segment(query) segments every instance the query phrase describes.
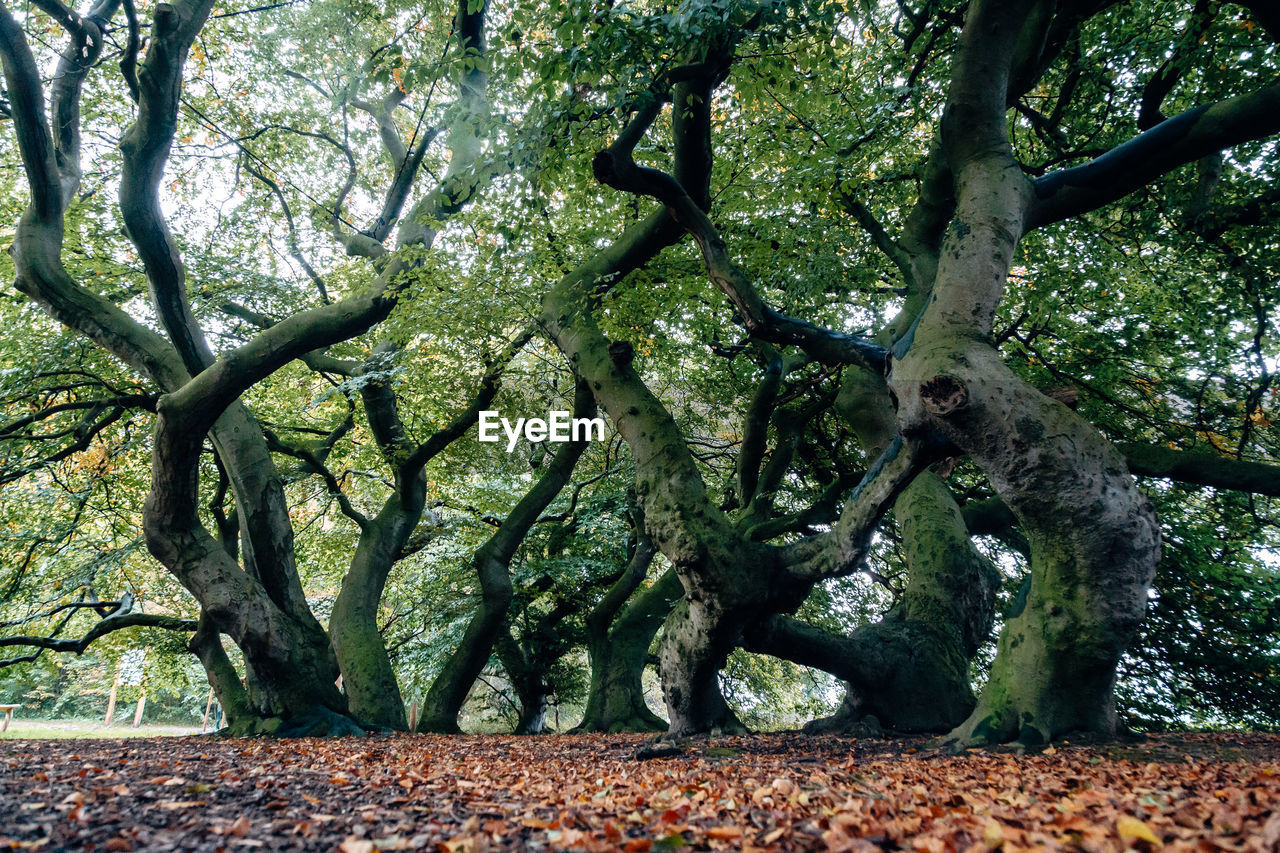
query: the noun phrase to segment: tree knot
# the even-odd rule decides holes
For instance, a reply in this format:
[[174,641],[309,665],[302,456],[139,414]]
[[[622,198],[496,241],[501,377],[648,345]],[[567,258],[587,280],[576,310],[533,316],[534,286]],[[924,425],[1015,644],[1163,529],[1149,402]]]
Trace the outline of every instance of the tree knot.
[[634,358],[634,347],[630,341],[623,340],[611,343],[608,348],[610,358],[616,366],[623,368],[629,367],[632,363]]
[[942,416],[949,415],[966,407],[969,401],[967,389],[961,381],[949,375],[940,374],[920,384],[919,392],[924,409],[933,415]]

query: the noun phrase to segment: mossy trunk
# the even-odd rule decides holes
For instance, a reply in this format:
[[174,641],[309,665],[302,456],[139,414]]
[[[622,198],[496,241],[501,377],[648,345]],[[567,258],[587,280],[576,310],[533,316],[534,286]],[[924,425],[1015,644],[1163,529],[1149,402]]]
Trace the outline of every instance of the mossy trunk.
[[468,622],[462,639],[455,651],[447,658],[441,671],[433,681],[425,699],[417,731],[421,733],[455,734],[461,732],[458,716],[469,692],[490,658],[496,640],[505,623],[513,593],[506,561],[488,558],[488,553],[483,547],[475,562],[482,595],[479,606]]
[[642,678],[654,637],[684,591],[675,571],[669,570],[650,586],[632,597],[611,625],[602,625],[588,617],[588,648],[591,664],[591,679],[587,703],[583,718],[576,730],[584,732],[656,732],[666,730],[668,724],[650,710],[644,698]]
[[672,609],[665,622],[660,661],[664,699],[670,720],[667,733],[671,738],[710,733],[744,733],[748,731],[725,700],[719,682],[719,675],[731,651],[740,644],[745,624],[759,617],[760,607],[743,608],[734,601],[725,601],[719,598],[693,599],[687,596]]
[[1032,745],[1078,729],[1109,737],[1117,731],[1112,693],[1119,659],[1137,632],[1161,550],[1156,518],[1115,448],[1072,411],[1012,376],[994,351],[976,342],[964,348],[964,356],[930,364],[927,374],[943,375],[968,397],[963,407],[943,417],[956,439],[967,445],[1019,522],[1031,545],[1031,584],[1020,609],[1007,618],[988,683],[972,716],[949,736],[956,746],[1016,740]]
[[156,418],[151,487],[145,506],[143,527],[150,552],[194,595],[207,619],[241,648],[247,668],[248,700],[255,722],[246,724],[244,733],[319,734],[359,733],[364,730],[350,719],[345,699],[334,685],[339,672],[329,639],[307,607],[293,561],[292,534],[279,479],[256,422],[236,403],[215,424],[212,436],[235,495],[245,568],[241,568],[229,548],[215,539],[200,522],[195,498],[196,471],[205,432],[190,425],[191,410],[170,406],[163,397]]
[[546,726],[547,690],[544,662],[539,660],[536,655],[527,655],[509,631],[504,629],[496,640],[496,651],[515,692],[519,706],[518,719],[512,733],[519,735],[534,735],[544,733]]
[[1116,729],[1112,692],[1119,659],[1136,634],[1160,552],[1159,530],[1149,504],[1137,489],[1121,455],[1077,415],[1009,374],[994,352],[977,345],[968,347],[963,359],[948,359],[947,375],[969,394],[964,410],[945,416],[958,440],[965,442],[1017,518],[1031,545],[1031,584],[1020,609],[1007,618],[989,679],[975,712],[949,736],[956,746],[1013,740],[1036,744],[1077,729],[1109,737]]
[[[799,637],[800,626],[782,620],[771,624],[772,631],[750,635],[746,646],[831,672],[848,681],[846,698],[836,715],[814,723],[822,731],[836,731],[857,725],[861,716],[872,715],[886,728],[906,732],[944,732],[965,720],[975,704],[969,677],[969,662],[990,633],[1000,576],[993,565],[976,550],[949,487],[936,474],[925,471],[901,492],[892,510],[901,531],[908,582],[897,605],[878,622],[857,629],[847,639],[807,630]],[[895,410],[883,378],[853,366],[847,369],[838,404],[871,459],[880,453],[896,432]]]
[[349,568],[334,603],[329,625],[333,646],[338,659],[351,713],[363,721],[397,731],[406,731],[408,726],[403,699],[377,623],[378,610],[387,578],[397,556],[422,516],[422,501],[406,507],[397,494],[393,494],[362,532]]
[[947,737],[956,748],[1012,740],[1038,744],[1075,729],[1106,736],[1116,733],[1113,692],[1117,663],[1137,631],[1160,554],[1160,532],[1150,505],[1138,490],[1121,454],[1084,419],[1011,373],[989,338],[1019,241],[1039,196],[1013,158],[1007,126],[1009,63],[1027,23],[1028,5],[979,2],[971,6],[956,59],[941,133],[956,189],[956,211],[943,245],[932,295],[907,351],[894,362],[890,381],[899,401],[899,422],[905,431],[927,429],[938,433],[969,453],[1018,520],[1031,545],[1031,585],[1022,610],[1006,621],[988,683],[972,715]]

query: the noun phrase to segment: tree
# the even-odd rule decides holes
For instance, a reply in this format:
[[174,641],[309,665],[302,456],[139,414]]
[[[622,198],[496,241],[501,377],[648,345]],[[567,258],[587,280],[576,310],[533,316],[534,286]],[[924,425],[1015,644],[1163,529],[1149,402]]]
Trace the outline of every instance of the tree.
[[[593,671],[584,728],[662,727],[641,698],[640,679],[660,620],[662,680],[674,737],[741,725],[720,684],[725,660],[740,647],[824,668],[846,682],[846,702],[827,726],[856,726],[866,714],[900,730],[948,732],[954,746],[1116,731],[1115,674],[1166,671],[1197,683],[1268,666],[1265,546],[1274,541],[1273,306],[1275,194],[1256,188],[1274,176],[1274,22],[1265,7],[1207,3],[732,3],[692,0],[670,7],[456,9],[447,33],[393,3],[335,59],[333,28],[371,11],[336,2],[259,12],[282,26],[258,28],[248,14],[196,25],[204,7],[162,9],[138,78],[137,120],[100,69],[114,8],[80,20],[57,5],[9,21],[5,78],[31,195],[15,241],[16,277],[43,308],[99,348],[50,352],[46,391],[9,397],[7,471],[31,484],[100,453],[120,431],[153,422],[151,495],[143,521],[150,548],[199,601],[165,608],[186,630],[229,705],[251,718],[334,716],[405,728],[399,681],[432,686],[422,727],[456,731],[464,698],[496,649],[534,730],[554,667],[582,625]],[[563,394],[566,361],[583,410],[598,404],[624,443],[601,464],[632,472],[636,499],[625,562],[618,530],[582,529],[579,497],[620,488],[578,466],[585,447],[528,447],[533,465],[462,439],[486,406],[542,406]],[[1173,621],[1221,617],[1199,588],[1211,574],[1249,604],[1248,656],[1174,640]],[[70,34],[65,73],[45,84],[22,29],[50,14]],[[1248,545],[1222,550],[1220,575],[1201,560],[1214,530],[1193,521],[1205,509],[1248,518]],[[160,218],[161,174],[187,140],[208,148],[165,196],[183,212],[178,236]],[[839,599],[864,572],[889,601],[880,618],[854,624],[839,613],[869,606]],[[124,194],[120,218],[79,176],[120,162]],[[560,566],[549,532],[613,538],[612,550],[568,549],[589,571]],[[214,226],[192,175],[245,195]],[[132,128],[119,155],[65,128]],[[250,690],[237,705],[238,678],[220,633],[245,651]],[[154,323],[132,319],[142,293],[129,251],[145,266]],[[13,540],[51,550],[76,523]],[[240,108],[221,100],[225,78],[259,91]],[[82,84],[105,94],[75,123]],[[1157,628],[1139,629],[1155,580]],[[81,389],[56,378],[82,368],[95,378]],[[459,94],[447,107],[434,99],[447,75]],[[986,640],[997,624],[1002,638],[988,673]],[[1147,693],[1125,686],[1122,701],[1149,705]],[[413,609],[448,599],[448,617]],[[1157,569],[1162,531],[1175,557]],[[124,78],[140,63],[126,42]],[[325,687],[341,671],[346,697]]]
[[[45,8],[69,36],[47,94],[24,31],[7,8],[0,16],[1,50],[14,125],[31,196],[17,229],[13,252],[19,288],[54,316],[121,360],[163,393],[156,404],[151,485],[142,523],[150,551],[196,597],[211,628],[197,633],[201,656],[226,708],[245,707],[216,634],[227,633],[242,651],[249,671],[249,706],[258,720],[288,720],[295,726],[351,731],[346,702],[335,685],[339,672],[328,638],[309,608],[296,570],[291,527],[281,481],[262,431],[239,399],[243,392],[290,361],[363,332],[391,311],[404,273],[422,262],[404,252],[389,255],[372,281],[334,303],[321,287],[318,305],[273,324],[246,343],[216,358],[190,307],[182,257],[160,207],[160,181],[178,126],[184,67],[193,43],[210,15],[211,3],[162,4],[156,7],[145,57],[132,5],[126,8],[130,38],[122,59],[122,77],[138,110],[121,143],[120,219],[146,271],[153,310],[166,335],[160,336],[78,281],[62,260],[66,213],[75,203],[82,179],[81,92],[103,49],[106,30],[121,4],[108,1],[83,16],[55,2]],[[475,113],[485,77],[480,65],[485,9],[461,6],[453,28],[461,92],[452,141],[454,160],[437,191],[424,195],[403,218],[398,245],[431,247],[435,218],[462,203],[474,190]],[[198,517],[197,474],[206,432],[212,436],[218,461],[235,496],[241,547],[216,539]],[[382,246],[410,194],[428,142],[424,136],[393,182],[373,235],[360,234],[348,241],[368,255],[389,254]],[[330,212],[339,222],[349,183]],[[382,121],[383,135],[391,149],[396,128]],[[382,108],[391,110],[404,99],[394,91]],[[244,732],[266,724],[248,720],[235,722]]]
[[[993,670],[977,707],[950,737],[959,746],[1012,739],[1038,743],[1067,730],[1115,732],[1112,693],[1117,663],[1136,632],[1160,551],[1156,520],[1118,451],[1073,411],[1019,378],[1004,365],[989,337],[1019,240],[1025,232],[1104,206],[1177,167],[1217,150],[1275,132],[1266,112],[1275,97],[1270,88],[1183,113],[1084,165],[1026,177],[1010,149],[1005,113],[1054,63],[1079,27],[1101,7],[979,3],[968,9],[926,178],[902,239],[893,240],[877,225],[870,230],[917,291],[889,359],[885,348],[781,314],[768,305],[744,273],[730,262],[726,244],[704,213],[706,167],[691,170],[688,150],[707,150],[706,129],[689,120],[706,106],[732,55],[721,42],[698,57],[715,71],[696,78],[703,88],[689,96],[683,89],[640,104],[631,123],[594,161],[595,177],[618,190],[654,197],[697,242],[712,282],[727,296],[751,337],[800,348],[811,358],[850,363],[883,378],[897,403],[896,434],[848,504],[832,533],[773,550],[737,539],[721,510],[708,501],[705,486],[669,416],[632,368],[628,352],[601,335],[589,311],[596,277],[570,276],[553,288],[543,303],[542,323],[593,388],[636,454],[637,482],[656,539],[681,576],[687,600],[668,623],[663,677],[674,735],[702,731],[731,723],[715,687],[715,672],[747,623],[798,604],[797,586],[857,569],[872,528],[929,458],[935,439],[973,458],[1017,518],[1031,545],[1031,585],[1026,599],[1006,624]],[[635,165],[631,154],[668,96],[675,105],[674,175]],[[668,220],[656,218],[615,245],[618,267],[646,249]]]

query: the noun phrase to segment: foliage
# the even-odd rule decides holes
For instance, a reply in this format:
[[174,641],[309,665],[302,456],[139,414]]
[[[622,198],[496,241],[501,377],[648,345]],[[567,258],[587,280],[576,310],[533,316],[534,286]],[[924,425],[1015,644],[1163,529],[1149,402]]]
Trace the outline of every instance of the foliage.
[[[461,128],[473,136],[475,197],[435,221],[435,244],[398,250],[412,268],[396,281],[396,308],[377,327],[328,347],[325,354],[361,366],[346,376],[293,362],[249,388],[243,400],[281,446],[335,438],[324,460],[332,483],[294,455],[278,452],[303,588],[315,616],[326,621],[363,531],[353,514],[374,518],[393,490],[395,460],[378,445],[361,390],[386,381],[411,439],[420,442],[464,411],[499,354],[531,321],[549,287],[643,217],[647,207],[598,183],[590,163],[680,66],[732,41],[735,59],[711,101],[713,218],[736,264],[776,309],[843,332],[878,335],[905,304],[906,284],[849,202],[856,199],[887,230],[899,232],[920,186],[960,31],[961,3],[727,2],[490,4],[486,54],[450,47],[457,22],[452,4],[320,0],[215,13],[192,48],[161,199],[185,266],[190,307],[219,353],[246,343],[268,322],[351,295],[377,279],[388,263],[347,249],[376,217],[400,168],[368,103],[402,95],[385,118],[408,146],[439,133],[422,158],[422,174],[440,178],[462,159],[449,141]],[[1074,388],[1077,411],[1110,439],[1263,464],[1280,459],[1274,287],[1280,265],[1275,199],[1256,195],[1276,181],[1276,141],[1272,137],[1235,146],[1219,160],[1175,170],[1118,203],[1037,231],[1023,240],[993,337],[1006,364],[1038,388]],[[64,624],[59,606],[134,598],[146,613],[195,618],[196,602],[146,553],[140,531],[159,388],[23,300],[4,298],[0,316],[0,633],[82,636],[101,615],[82,607]],[[1122,667],[1118,699],[1131,724],[1155,728],[1280,725],[1277,499],[1147,480],[1167,543],[1144,630]],[[1276,44],[1242,6],[1216,3],[1195,37],[1191,5],[1160,1],[1109,6],[1088,21],[1008,115],[1012,144],[1031,177],[1085,162],[1140,132],[1148,82],[1171,62],[1180,75],[1161,107],[1167,115],[1260,87],[1276,76]],[[599,293],[595,317],[608,340],[633,344],[636,370],[673,417],[715,504],[733,514],[746,411],[772,357],[747,337],[691,244],[678,245]],[[376,618],[407,701],[424,696],[481,597],[471,559],[536,479],[552,447],[479,444],[470,432],[427,463],[422,546],[396,561]],[[611,427],[511,560],[513,637],[547,652],[547,688],[564,709],[580,704],[586,684],[582,619],[626,562],[631,451]],[[159,328],[136,247],[122,230],[114,194],[121,168],[120,138],[136,109],[107,62],[85,84],[85,183],[68,208],[63,263],[78,283],[113,300],[148,328]],[[88,713],[125,648],[147,646],[147,683],[179,694],[186,712],[206,695],[179,636],[132,630],[100,639],[86,656],[65,662],[51,654],[0,670],[0,694],[50,715]],[[834,402],[843,369],[810,361],[788,374],[778,398],[803,417],[793,460],[773,497],[775,516],[805,511],[831,484],[871,463]],[[722,683],[741,718],[757,728],[792,726],[831,710],[840,693],[826,675],[735,651]],[[882,617],[903,594],[907,571],[895,524],[882,525],[866,573],[819,584],[797,611],[809,623],[843,633]],[[522,415],[569,408],[574,376],[557,348],[537,335],[508,362],[493,409]],[[0,216],[16,224],[28,197],[13,133],[0,133]],[[672,113],[698,106],[685,102],[664,113],[635,151],[638,162],[666,167]],[[981,540],[1006,577],[1001,604],[1017,591],[1027,564],[1004,539]],[[203,456],[200,500],[205,525],[229,507],[211,452]],[[487,75],[487,108],[473,116],[452,96],[456,80],[480,69]],[[962,461],[948,481],[963,504],[995,494],[976,467]],[[65,35],[38,10],[22,11],[22,27],[55,41]],[[576,608],[539,639],[532,627],[570,598]],[[829,528],[829,517],[773,536],[776,545]],[[986,646],[973,670],[980,682],[993,650]],[[783,451],[776,422],[765,459]],[[0,255],[0,277],[17,275],[9,255]],[[414,186],[413,203],[437,190]]]

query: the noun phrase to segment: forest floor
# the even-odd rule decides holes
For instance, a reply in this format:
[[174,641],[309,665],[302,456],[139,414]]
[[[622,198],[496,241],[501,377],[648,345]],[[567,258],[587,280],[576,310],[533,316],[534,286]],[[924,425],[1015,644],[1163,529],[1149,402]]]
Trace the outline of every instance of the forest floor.
[[377,850],[660,850],[687,849],[1017,851],[1029,848],[1104,851],[1271,851],[1280,848],[1280,736],[1230,733],[1158,736],[1139,743],[1094,747],[1064,743],[1035,756],[977,751],[951,757],[928,750],[923,740],[757,735],[696,742],[683,755],[637,761],[641,736],[389,736],[355,740],[233,741],[197,737],[118,740],[9,740],[0,742],[0,849],[127,851],[316,850],[367,853]]

